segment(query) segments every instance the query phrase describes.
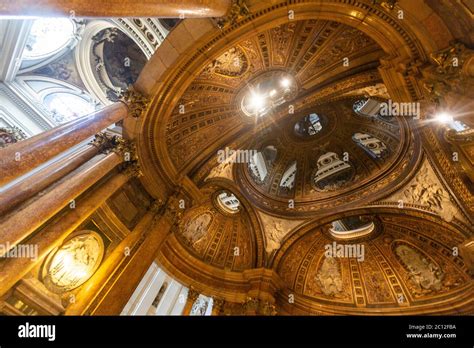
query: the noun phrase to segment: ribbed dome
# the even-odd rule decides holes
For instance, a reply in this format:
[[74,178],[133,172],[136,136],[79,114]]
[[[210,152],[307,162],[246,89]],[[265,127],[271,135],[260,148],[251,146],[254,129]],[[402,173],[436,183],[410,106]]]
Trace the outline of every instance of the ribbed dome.
[[[379,179],[392,169],[400,150],[404,145],[401,135],[404,125],[396,118],[366,117],[356,114],[352,108],[358,98],[347,98],[338,101],[312,107],[287,117],[279,123],[275,124],[263,134],[256,136],[248,148],[258,152],[250,164],[241,164],[237,166],[238,181],[249,198],[262,208],[283,211],[288,207],[288,200],[293,200],[295,205],[300,207],[306,204],[310,211],[315,202],[322,202],[331,198],[348,194],[354,195],[358,187],[366,193],[371,185],[375,185]],[[296,210],[290,207],[287,212],[292,213]]]
[[219,191],[214,195],[212,200],[189,210],[184,216],[179,226],[177,237],[180,242],[195,256],[205,262],[222,269],[237,271],[253,268],[255,266],[256,252],[256,248],[246,212],[242,209],[234,213],[225,212],[217,201],[223,192]]

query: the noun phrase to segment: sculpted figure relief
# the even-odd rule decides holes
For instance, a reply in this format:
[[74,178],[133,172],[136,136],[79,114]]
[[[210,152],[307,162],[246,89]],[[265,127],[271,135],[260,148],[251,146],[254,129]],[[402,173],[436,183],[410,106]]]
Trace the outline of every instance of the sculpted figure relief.
[[208,230],[208,227],[211,221],[211,216],[208,212],[200,215],[193,220],[187,223],[184,230],[183,235],[186,239],[189,242],[193,245],[195,244],[204,237]]
[[428,208],[437,212],[447,221],[451,221],[453,217],[456,213],[456,209],[452,205],[449,194],[443,189],[431,172],[426,162],[425,162],[415,179],[410,184],[403,192],[404,197],[412,203],[430,207]]
[[409,273],[409,279],[416,287],[416,293],[427,293],[441,290],[444,274],[439,267],[422,255],[421,255],[415,250],[405,245],[398,245],[395,250],[396,253]]
[[243,51],[238,47],[233,47],[224,53],[207,66],[204,71],[205,74],[211,74],[215,73],[229,77],[236,77],[242,75],[247,69],[249,64],[247,59]]
[[316,276],[316,280],[323,293],[328,296],[333,296],[337,295],[341,293],[343,289],[343,283],[341,275],[339,268],[339,263],[335,258],[331,257],[325,257],[322,265]]
[[267,235],[267,241],[266,252],[270,252],[276,249],[279,249],[281,245],[281,239],[284,237],[285,233],[281,222],[279,221],[274,221],[270,228],[269,227],[269,232]]

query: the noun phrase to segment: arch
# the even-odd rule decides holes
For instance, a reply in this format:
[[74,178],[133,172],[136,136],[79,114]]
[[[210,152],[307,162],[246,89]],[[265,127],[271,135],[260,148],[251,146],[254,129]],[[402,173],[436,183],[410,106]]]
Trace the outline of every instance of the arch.
[[[460,257],[452,253],[452,248],[458,246],[469,232],[461,229],[457,225],[445,222],[438,217],[428,213],[405,209],[403,216],[395,208],[361,208],[327,217],[304,226],[283,241],[283,245],[272,260],[270,267],[278,273],[285,285],[277,297],[277,301],[283,314],[354,315],[360,314],[371,315],[390,314],[388,315],[468,313],[472,310],[474,302],[471,296],[473,285],[467,268]],[[352,241],[342,241],[330,235],[330,221],[343,216],[358,216],[371,215],[377,220],[376,228],[380,229],[378,233],[362,236]],[[287,305],[287,295],[294,293],[295,302],[291,306]],[[327,259],[332,259],[336,262],[327,264]],[[408,245],[399,249],[399,245]],[[337,272],[331,270],[337,266]]]
[[[187,72],[201,70],[209,58],[217,56],[225,51],[224,46],[229,46],[257,29],[263,30],[288,22],[287,1],[281,1],[271,6],[257,4],[249,10],[253,13],[248,18],[219,32],[215,30],[214,24],[209,20],[184,20],[172,31],[162,45],[163,51],[159,48],[146,67],[135,85],[136,89],[149,96],[156,96],[141,123],[134,125],[142,130],[136,131],[131,130],[130,134],[144,134],[139,139],[141,157],[152,163],[143,168],[148,171],[154,167],[156,172],[161,165],[167,177],[166,181],[172,183],[179,174],[168,155],[166,143],[155,144],[152,139],[163,139],[166,131],[164,119],[166,119],[179,98],[179,93],[185,90],[192,80],[194,75]],[[436,46],[428,33],[416,33],[423,36],[418,39],[406,22],[399,22],[380,8],[361,1],[353,1],[349,4],[337,1],[333,3],[317,1],[302,1],[292,4],[299,20],[315,18],[340,22],[359,29],[377,42],[385,51],[390,59],[395,61],[408,61],[416,59],[423,61],[427,59],[427,52],[431,52]],[[389,63],[381,69],[384,80],[393,73],[402,81],[401,77]],[[158,185],[152,175],[145,175],[144,182],[151,192],[158,191],[152,187]],[[410,88],[406,86],[396,92],[407,96],[411,95]],[[194,38],[194,42],[182,42],[183,35]],[[197,52],[191,56],[188,52]]]

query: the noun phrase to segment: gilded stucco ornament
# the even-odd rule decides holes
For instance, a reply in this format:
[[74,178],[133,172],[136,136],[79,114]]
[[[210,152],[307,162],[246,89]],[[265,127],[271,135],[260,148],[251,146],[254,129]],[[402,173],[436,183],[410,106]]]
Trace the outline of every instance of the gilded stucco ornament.
[[100,153],[109,153],[114,146],[116,146],[117,136],[111,135],[106,132],[101,132],[94,135],[94,138],[89,144],[94,146],[97,147]]
[[434,212],[438,214],[444,219],[449,222],[455,217],[461,220],[464,220],[456,207],[452,202],[449,194],[441,184],[437,178],[431,166],[427,160],[424,161],[417,174],[405,187],[402,191],[392,196],[396,201],[405,205],[408,204],[412,204],[426,210]]
[[444,274],[440,267],[423,255],[408,245],[402,244],[395,247],[395,252],[408,272],[408,278],[416,287],[416,293],[426,293],[439,291],[442,287],[442,283],[444,276]]
[[460,94],[464,94],[462,89],[469,85],[472,78],[466,70],[464,64],[471,59],[474,53],[463,44],[459,42],[454,42],[448,48],[432,53],[430,57],[433,63],[423,71],[424,78],[423,83],[425,94],[430,100],[439,106],[448,93],[452,91]]
[[126,104],[129,110],[129,115],[135,118],[139,118],[146,110],[150,102],[150,100],[142,94],[131,88],[127,90],[120,93],[118,97],[118,100]]
[[14,126],[12,127],[1,127],[0,130],[0,148],[2,148],[27,138],[26,134],[19,128]]
[[399,0],[372,0],[372,4],[375,5],[379,5],[389,10],[393,10],[395,7],[398,1]]
[[245,17],[250,14],[250,12],[247,4],[247,0],[233,0],[232,4],[228,13],[228,14],[217,22],[218,27],[222,29],[222,28],[236,24],[239,20]]
[[320,288],[323,293],[328,296],[335,296],[341,293],[343,289],[343,283],[342,278],[340,272],[340,266],[336,258],[330,257],[325,257],[321,266],[316,276],[316,281]]

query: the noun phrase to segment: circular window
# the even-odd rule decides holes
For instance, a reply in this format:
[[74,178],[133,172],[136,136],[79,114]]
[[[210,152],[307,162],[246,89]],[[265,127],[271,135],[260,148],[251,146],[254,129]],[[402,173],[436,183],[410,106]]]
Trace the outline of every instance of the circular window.
[[317,113],[312,113],[300,119],[295,125],[294,128],[295,133],[300,136],[304,137],[308,137],[313,136],[320,132],[323,128],[320,117]]
[[93,103],[78,95],[64,92],[59,92],[57,93],[52,93],[46,96],[44,100],[44,104],[53,115],[55,121],[61,123],[66,122],[93,112],[97,109]]
[[34,21],[23,52],[23,59],[36,59],[51,55],[66,46],[73,37],[74,31],[74,25],[72,21],[66,18],[41,18]]
[[46,287],[55,293],[59,293],[69,291],[78,287],[85,283],[95,272],[101,263],[104,253],[104,246],[102,238],[95,231],[85,230],[80,232],[68,240],[54,252],[49,255],[51,255],[46,262],[43,271],[43,281]]

